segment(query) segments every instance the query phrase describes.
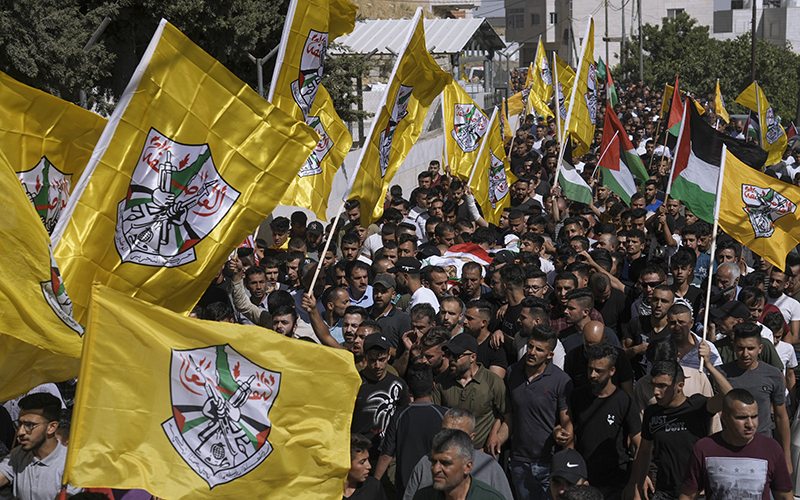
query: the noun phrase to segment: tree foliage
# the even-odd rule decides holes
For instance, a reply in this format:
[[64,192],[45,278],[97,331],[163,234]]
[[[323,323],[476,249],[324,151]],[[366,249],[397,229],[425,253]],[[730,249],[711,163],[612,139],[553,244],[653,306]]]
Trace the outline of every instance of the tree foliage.
[[366,75],[371,65],[368,58],[350,51],[348,47],[334,43],[330,46],[328,56],[325,61],[325,71],[323,76],[322,83],[329,92],[335,108],[341,119],[347,123],[356,122],[363,118],[367,118],[369,114],[365,111],[360,111],[352,108],[362,102],[362,97],[356,93],[355,80]]
[[[680,75],[681,88],[703,96],[714,93],[716,80],[719,79],[729,113],[743,113],[745,109],[732,102],[750,83],[751,38],[749,33],[731,40],[716,40],[710,36],[708,27],[698,26],[696,20],[683,13],[673,19],[663,18],[661,26],[646,24],[642,27],[644,56],[644,83],[652,88],[663,87],[664,83],[674,83],[676,74]],[[778,115],[783,117],[784,123],[795,119],[800,78],[800,55],[791,52],[790,47],[780,47],[764,40],[757,40],[756,51],[756,78]],[[638,37],[634,36],[626,48],[626,63],[613,68],[613,72],[620,80],[623,75],[629,75],[631,79],[638,78]]]

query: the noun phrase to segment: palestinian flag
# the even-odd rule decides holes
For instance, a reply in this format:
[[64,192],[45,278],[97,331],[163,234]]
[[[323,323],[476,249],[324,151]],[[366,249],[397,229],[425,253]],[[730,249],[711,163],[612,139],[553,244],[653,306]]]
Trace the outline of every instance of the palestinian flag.
[[759,142],[761,138],[760,129],[760,125],[758,117],[756,112],[750,110],[748,116],[747,120],[743,128],[743,132],[746,138],[751,138]]
[[[722,154],[722,145],[726,145],[729,151],[747,165],[757,170],[762,168],[767,159],[767,152],[756,146],[717,131],[703,120],[695,106],[688,106],[678,139],[677,151],[674,161],[670,184],[666,194],[682,201],[697,217],[713,225],[713,215]],[[686,105],[690,104],[689,98]]]
[[678,136],[681,122],[681,118],[683,114],[683,106],[680,94],[679,87],[678,77],[676,74],[676,81],[673,90],[673,95],[670,107],[667,129],[670,134],[676,137]]
[[643,183],[649,179],[647,171],[616,114],[612,112],[606,112],[605,117],[602,146],[603,155],[598,165],[603,168],[603,184],[616,194],[630,207],[630,197],[637,192],[634,177],[639,178]]
[[572,141],[569,135],[563,145],[564,151],[562,162],[558,172],[558,181],[566,197],[574,201],[590,204],[593,200],[593,195],[592,190],[577,170],[573,164],[573,154]]
[[798,132],[794,123],[792,123],[790,127],[785,131],[787,138],[787,140],[790,139],[795,136]]
[[619,100],[616,91],[615,85],[612,77],[610,71],[608,71],[608,77],[606,83],[606,87],[607,99],[612,109],[618,104]]

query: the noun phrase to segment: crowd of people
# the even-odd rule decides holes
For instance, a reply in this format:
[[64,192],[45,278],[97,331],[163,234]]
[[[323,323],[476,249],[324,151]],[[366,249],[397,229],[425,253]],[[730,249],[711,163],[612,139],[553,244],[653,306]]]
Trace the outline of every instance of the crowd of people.
[[[792,498],[794,491],[791,420],[797,406],[795,383],[800,326],[800,255],[791,253],[780,269],[720,232],[714,256],[709,254],[713,229],[677,200],[665,197],[671,159],[659,117],[662,95],[640,85],[622,87],[617,112],[650,174],[627,206],[605,186],[596,165],[603,131],[598,127],[590,152],[573,162],[596,193],[593,204],[574,203],[561,195],[554,179],[558,150],[554,122],[526,116],[508,146],[509,163],[518,179],[511,187],[511,202],[496,226],[485,220],[469,188],[436,160],[418,174],[418,185],[408,194],[396,184],[388,191],[382,218],[375,224],[363,224],[359,200],[349,200],[337,226],[309,219],[303,212],[271,219],[269,235],[259,235],[254,248],[240,247],[213,281],[191,315],[204,320],[259,325],[286,336],[351,352],[362,381],[352,417],[350,467],[342,497],[354,499],[695,499],[704,491],[707,499]],[[12,450],[0,465],[0,491],[22,500],[51,500],[59,489],[69,425],[73,384],[47,386],[0,409],[0,444]],[[789,146],[784,162],[771,170],[791,183],[800,164],[800,147]],[[712,100],[703,116],[716,124]],[[742,134],[735,122],[727,130],[733,135]],[[602,125],[605,107],[600,106],[597,123]]]

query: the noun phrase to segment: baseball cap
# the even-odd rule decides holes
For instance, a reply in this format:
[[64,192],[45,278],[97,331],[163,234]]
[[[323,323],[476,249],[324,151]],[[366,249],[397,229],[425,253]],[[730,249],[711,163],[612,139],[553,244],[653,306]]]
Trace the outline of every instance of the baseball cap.
[[314,221],[307,225],[306,232],[315,235],[319,235],[323,234],[324,230],[324,229],[322,225],[319,221]]
[[373,282],[373,286],[377,285],[381,285],[387,289],[392,288],[396,288],[396,282],[394,278],[390,275],[384,273],[376,276]]
[[446,344],[441,349],[460,355],[467,351],[477,354],[479,345],[476,338],[465,332],[459,334],[454,337]]
[[363,347],[365,352],[374,349],[379,349],[382,351],[390,351],[390,344],[387,338],[382,334],[376,333],[368,335],[364,341]]
[[727,302],[721,306],[713,308],[709,311],[712,316],[716,318],[723,318],[729,316],[746,320],[750,317],[750,310],[744,303],[735,300]]
[[572,449],[566,449],[555,453],[552,457],[550,475],[562,477],[571,483],[576,484],[579,480],[587,478],[588,474],[586,464],[582,456],[576,451]]
[[397,260],[394,267],[390,268],[387,272],[394,273],[402,272],[411,273],[419,273],[421,268],[421,264],[418,260],[408,257],[402,257]]
[[509,250],[500,250],[494,254],[494,258],[493,263],[514,263],[516,259],[514,253]]

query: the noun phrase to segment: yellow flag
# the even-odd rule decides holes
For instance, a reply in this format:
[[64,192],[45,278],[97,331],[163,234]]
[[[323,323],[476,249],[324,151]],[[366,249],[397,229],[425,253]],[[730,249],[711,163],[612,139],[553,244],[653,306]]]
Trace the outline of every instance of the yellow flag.
[[535,78],[534,67],[533,63],[530,63],[526,77],[525,87],[530,87],[533,83]]
[[321,84],[328,43],[340,35],[351,32],[355,25],[356,6],[346,0],[291,0],[287,14],[280,47],[269,93],[268,100],[297,120],[303,121],[317,132],[320,138],[315,149],[309,157],[282,198],[279,204],[302,207],[311,210],[321,219],[326,220],[327,206],[335,174],[343,162],[353,142],[349,131],[336,112],[328,92]]
[[745,107],[758,113],[761,134],[760,139],[760,145],[769,155],[766,162],[766,166],[774,165],[780,162],[788,141],[787,137],[783,128],[778,121],[771,106],[762,90],[755,81],[754,82],[740,94],[735,101]]
[[575,76],[575,71],[564,61],[556,54],[554,54],[556,62],[556,69],[554,73],[557,81],[557,88],[553,90],[557,103],[559,126],[558,130],[563,135],[568,110]]
[[442,95],[443,101],[443,107],[446,151],[451,173],[464,180],[468,179],[477,156],[481,141],[488,129],[489,120],[480,108],[457,82],[452,79],[445,87]]
[[410,30],[399,53],[382,102],[373,120],[371,130],[360,157],[357,168],[345,193],[346,199],[359,199],[361,206],[362,224],[366,226],[381,217],[386,193],[393,177],[421,133],[425,117],[432,102],[442,91],[452,77],[440,68],[426,48],[421,7],[418,8],[410,24]]
[[579,66],[577,72],[578,76],[577,85],[573,87],[576,98],[570,102],[571,116],[568,120],[568,131],[576,142],[573,152],[574,156],[581,156],[588,151],[593,140],[597,114],[597,97],[596,64],[594,58],[594,20],[590,18],[586,36],[583,44]]
[[554,116],[548,105],[553,95],[553,79],[546,53],[540,37],[533,72],[534,73],[532,81],[530,85],[531,89],[529,99],[529,103],[538,114],[546,118]]
[[530,93],[530,87],[525,87],[523,90],[510,96],[507,101],[508,111],[508,116],[514,116],[519,114],[526,110],[527,103],[528,97]]
[[341,498],[343,481],[350,467],[349,441],[353,407],[361,380],[350,353],[287,338],[264,328],[191,319],[98,285],[93,288],[90,318],[86,333],[64,477],[70,484],[83,487],[141,488],[158,497],[173,500],[267,498],[274,499]]
[[74,321],[71,312],[71,304],[51,251],[49,237],[39,218],[3,152],[0,150],[0,202],[4,208],[0,221],[0,312],[0,401],[10,400],[45,382],[61,382],[77,376],[82,346],[83,328]]
[[726,123],[730,123],[730,118],[725,106],[724,100],[720,90],[719,79],[717,79],[715,93],[715,111],[718,116],[723,119]]
[[787,255],[800,241],[797,229],[800,225],[800,211],[796,208],[800,200],[800,188],[777,180],[750,167],[727,151],[725,157],[724,172],[719,172],[724,177],[720,194],[719,225],[725,232],[780,269],[785,269]]
[[66,208],[65,217],[73,210],[61,234],[54,231],[55,254],[71,290],[76,320],[84,321],[92,281],[98,281],[122,292],[178,312],[189,312],[231,252],[273,210],[317,142],[316,133],[266,101],[166,21],[162,20],[143,58],[103,134],[84,177]]
[[494,224],[498,224],[504,208],[510,206],[511,197],[510,192],[510,186],[518,180],[511,171],[510,164],[507,160],[503,143],[500,133],[500,126],[497,107],[495,108],[489,126],[489,131],[481,145],[478,157],[475,163],[468,183],[472,191],[476,201],[481,207],[485,220]]
[[107,122],[105,118],[47,93],[25,85],[0,71],[0,148],[18,176],[28,196],[49,233],[53,230],[75,184],[80,178],[95,146]]
[[[671,99],[674,93],[674,86],[667,84],[666,83],[660,111],[660,116],[662,117],[669,112]],[[693,99],[692,101],[699,114],[701,115],[705,114],[705,109],[700,103]],[[686,96],[687,92],[679,89],[679,93],[682,98]]]
[[503,98],[502,105],[501,113],[499,118],[501,122],[501,132],[504,143],[510,141],[513,133],[511,129],[508,117],[507,106],[507,102],[505,98]]

